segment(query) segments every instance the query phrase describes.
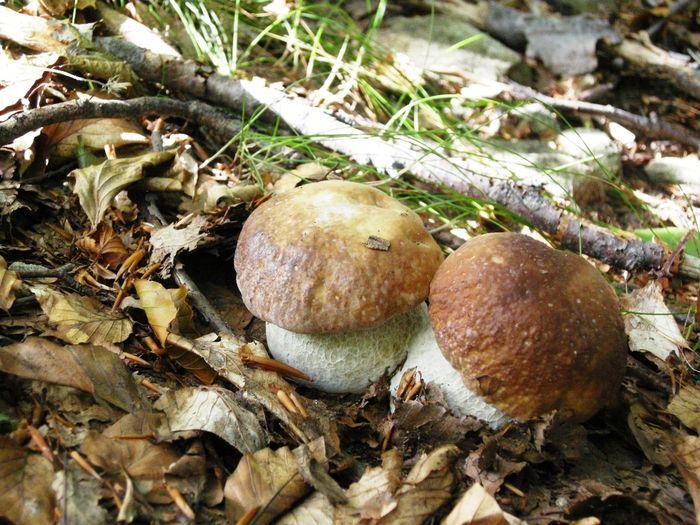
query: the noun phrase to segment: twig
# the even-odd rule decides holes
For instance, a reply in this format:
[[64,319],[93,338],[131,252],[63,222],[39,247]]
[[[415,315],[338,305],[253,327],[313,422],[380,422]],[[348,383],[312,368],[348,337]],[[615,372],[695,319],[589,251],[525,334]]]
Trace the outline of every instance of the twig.
[[630,270],[659,268],[663,262],[663,249],[656,244],[620,239],[608,231],[584,223],[556,208],[532,188],[519,188],[510,181],[496,180],[470,171],[460,166],[459,160],[447,159],[431,151],[418,151],[411,140],[397,136],[391,141],[369,135],[358,129],[343,123],[321,110],[268,87],[215,74],[202,75],[201,67],[195,63],[159,56],[117,39],[99,39],[100,43],[110,52],[129,63],[141,77],[149,81],[161,83],[180,95],[204,97],[215,103],[238,109],[245,107],[247,111],[263,107],[280,118],[298,134],[316,137],[318,143],[332,150],[348,156],[357,163],[374,165],[377,170],[397,176],[403,173],[411,173],[427,182],[445,186],[471,197],[495,201],[560,240],[564,247],[585,253],[616,267]]
[[[178,285],[185,285],[188,292],[188,296],[194,305],[207,322],[220,333],[233,334],[233,332],[228,326],[224,320],[185,270],[182,264],[176,260],[172,274]],[[146,198],[145,212],[149,220],[153,221],[153,218],[162,225],[167,223],[160,210],[157,205],[155,195],[149,194]]]
[[162,97],[140,97],[128,100],[107,100],[94,98],[64,102],[35,109],[15,116],[0,124],[0,145],[7,144],[28,132],[47,125],[79,119],[96,118],[128,117],[139,118],[148,114],[161,114],[189,119],[211,132],[222,141],[228,140],[240,130],[240,122],[224,111],[199,101],[183,101]]
[[58,278],[65,282],[66,285],[85,295],[94,295],[95,293],[92,289],[80,283],[69,273],[76,268],[73,264],[69,263],[57,268],[48,268],[40,265],[17,262],[10,265],[10,269],[16,272],[21,279],[44,278]]
[[534,99],[552,107],[592,115],[599,115],[641,133],[646,137],[672,140],[685,145],[700,149],[700,138],[690,130],[682,126],[660,120],[653,119],[617,108],[611,105],[603,105],[590,102],[567,99],[559,99],[545,95],[525,86],[514,83],[508,83],[506,90],[517,100],[525,100]]
[[669,19],[678,14],[685,9],[695,2],[697,0],[679,0],[670,8],[668,14],[664,17],[653,24],[647,31],[648,36],[653,39],[661,30],[665,26]]
[[[392,173],[409,172],[426,181],[445,186],[471,197],[492,200],[524,218],[532,224],[557,238],[564,247],[590,255],[619,268],[630,270],[659,268],[663,262],[663,249],[657,244],[623,240],[605,230],[584,223],[558,209],[532,188],[520,188],[509,181],[494,180],[465,170],[439,155],[415,150],[411,141],[397,139],[391,142],[367,135],[357,129],[338,121],[321,110],[292,99],[270,88],[258,87],[218,75],[211,75],[205,79],[191,77],[198,72],[192,63],[164,58],[121,42],[110,41],[114,45],[110,49],[123,50],[121,58],[143,58],[143,63],[138,64],[138,72],[148,79],[164,80],[171,89],[180,89],[191,95],[210,96],[218,102],[239,108],[247,103],[254,107],[265,105],[253,98],[253,92],[269,102],[270,110],[284,119],[290,127],[302,134],[320,137],[317,142],[345,155],[362,164],[373,164],[381,171]],[[170,108],[170,114],[177,114],[185,108],[205,108],[207,118],[200,121],[200,125],[229,126],[231,121],[221,111],[194,101],[185,103],[169,99],[146,97],[129,101],[90,101],[79,106],[74,103],[62,103],[60,110],[52,111],[53,106],[38,109],[0,125],[23,132],[35,125],[44,125],[48,113],[51,123],[68,118],[85,118],[89,109],[76,114],[76,107],[90,107],[98,113],[106,108],[121,113],[126,106],[131,110],[150,111],[155,108],[151,103],[159,104],[160,112]],[[218,116],[217,122],[211,122],[209,111],[215,111]],[[148,64],[157,67],[157,71],[148,70]],[[181,79],[189,71],[188,83]]]
[[193,304],[209,324],[216,329],[217,332],[222,333],[233,334],[233,332],[228,326],[224,320],[185,270],[180,262],[176,262],[173,271],[173,276],[176,282],[180,285],[186,285],[188,292],[188,296],[191,300]]
[[671,268],[674,262],[683,250],[688,241],[696,234],[693,230],[689,230],[684,236],[669,256],[667,260],[660,271],[661,275],[671,275]]

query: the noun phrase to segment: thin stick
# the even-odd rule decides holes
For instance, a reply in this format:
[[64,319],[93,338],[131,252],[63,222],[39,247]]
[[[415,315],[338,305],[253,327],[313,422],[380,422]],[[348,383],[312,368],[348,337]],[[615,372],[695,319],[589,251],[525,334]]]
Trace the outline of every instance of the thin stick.
[[148,114],[162,114],[189,119],[210,131],[219,138],[227,140],[240,130],[240,122],[222,110],[199,101],[181,101],[164,97],[141,97],[128,100],[87,99],[64,102],[31,110],[11,118],[0,124],[0,145],[8,144],[25,133],[47,125],[80,119],[95,118],[129,117],[138,118]]

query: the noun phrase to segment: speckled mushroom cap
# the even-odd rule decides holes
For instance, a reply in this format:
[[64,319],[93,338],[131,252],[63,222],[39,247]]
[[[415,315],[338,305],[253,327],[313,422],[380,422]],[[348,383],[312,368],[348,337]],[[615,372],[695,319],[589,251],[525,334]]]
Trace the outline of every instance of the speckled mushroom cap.
[[470,240],[448,257],[438,271],[431,285],[429,313],[438,344],[444,356],[461,375],[469,388],[511,417],[524,420],[558,409],[564,415],[578,421],[584,421],[600,409],[619,388],[625,369],[627,343],[617,297],[610,286],[595,268],[581,257],[571,253],[555,250],[527,236],[509,232],[483,235]]
[[418,215],[381,191],[366,185],[344,181],[323,181],[302,186],[272,198],[254,211],[243,226],[234,256],[237,281],[244,303],[255,316],[290,331],[301,333],[325,333],[371,328],[415,307],[427,297],[431,280],[443,258],[440,248],[425,229]]

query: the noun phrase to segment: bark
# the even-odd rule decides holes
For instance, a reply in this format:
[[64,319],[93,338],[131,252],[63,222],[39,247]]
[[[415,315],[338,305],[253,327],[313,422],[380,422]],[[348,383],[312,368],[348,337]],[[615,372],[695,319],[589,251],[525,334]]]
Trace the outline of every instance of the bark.
[[[194,63],[155,55],[118,39],[100,39],[109,51],[128,62],[143,79],[160,84],[182,96],[199,97],[232,108],[249,112],[256,108],[265,107],[269,113],[280,118],[292,129],[302,135],[317,137],[317,142],[332,150],[346,155],[359,164],[373,165],[379,170],[395,177],[410,173],[425,181],[446,187],[471,197],[490,200],[508,209],[555,238],[566,248],[584,253],[618,268],[632,271],[658,269],[664,261],[664,250],[657,244],[619,238],[610,232],[579,220],[554,206],[534,188],[518,186],[507,180],[490,178],[470,171],[463,160],[447,158],[430,150],[419,150],[414,142],[404,137],[387,140],[373,136],[339,121],[321,110],[261,84],[220,76]],[[197,102],[163,101],[160,110],[172,109],[171,114],[182,115],[182,107],[215,109]],[[28,127],[27,120],[35,126],[47,124],[30,112],[4,123],[5,127],[17,127],[16,119],[24,119],[23,130]],[[218,128],[227,124],[201,118],[198,122],[203,126]],[[66,118],[86,118],[86,110],[77,115],[68,111],[62,115]],[[130,102],[113,101],[113,108]],[[105,108],[102,101],[93,108]],[[50,107],[34,111],[51,112]],[[154,106],[142,105],[143,111]]]
[[240,130],[240,121],[220,109],[198,101],[182,101],[161,97],[142,97],[126,100],[107,100],[98,98],[70,101],[43,107],[17,115],[0,124],[0,145],[7,144],[26,133],[47,125],[80,119],[123,117],[139,118],[149,114],[163,114],[188,119],[207,129],[220,140],[226,141]]

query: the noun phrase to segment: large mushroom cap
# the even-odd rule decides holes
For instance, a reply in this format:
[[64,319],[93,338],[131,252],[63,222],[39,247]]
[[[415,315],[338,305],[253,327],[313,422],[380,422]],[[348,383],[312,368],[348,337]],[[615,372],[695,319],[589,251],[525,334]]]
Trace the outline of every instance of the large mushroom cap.
[[462,376],[468,387],[508,415],[517,419],[528,419],[556,409],[575,420],[582,421],[590,417],[608,401],[619,387],[624,373],[627,343],[617,298],[611,287],[593,266],[577,255],[552,249],[544,244],[521,234],[498,233],[479,236],[467,242],[444,261],[431,284],[430,315],[436,338],[443,355]]
[[237,280],[245,305],[257,317],[288,330],[300,333],[338,332],[374,327],[399,314],[413,309],[427,297],[430,281],[443,259],[439,247],[425,229],[419,216],[397,201],[378,190],[365,185],[343,181],[326,181],[306,185],[274,197],[255,210],[245,223],[238,241],[235,257]]

